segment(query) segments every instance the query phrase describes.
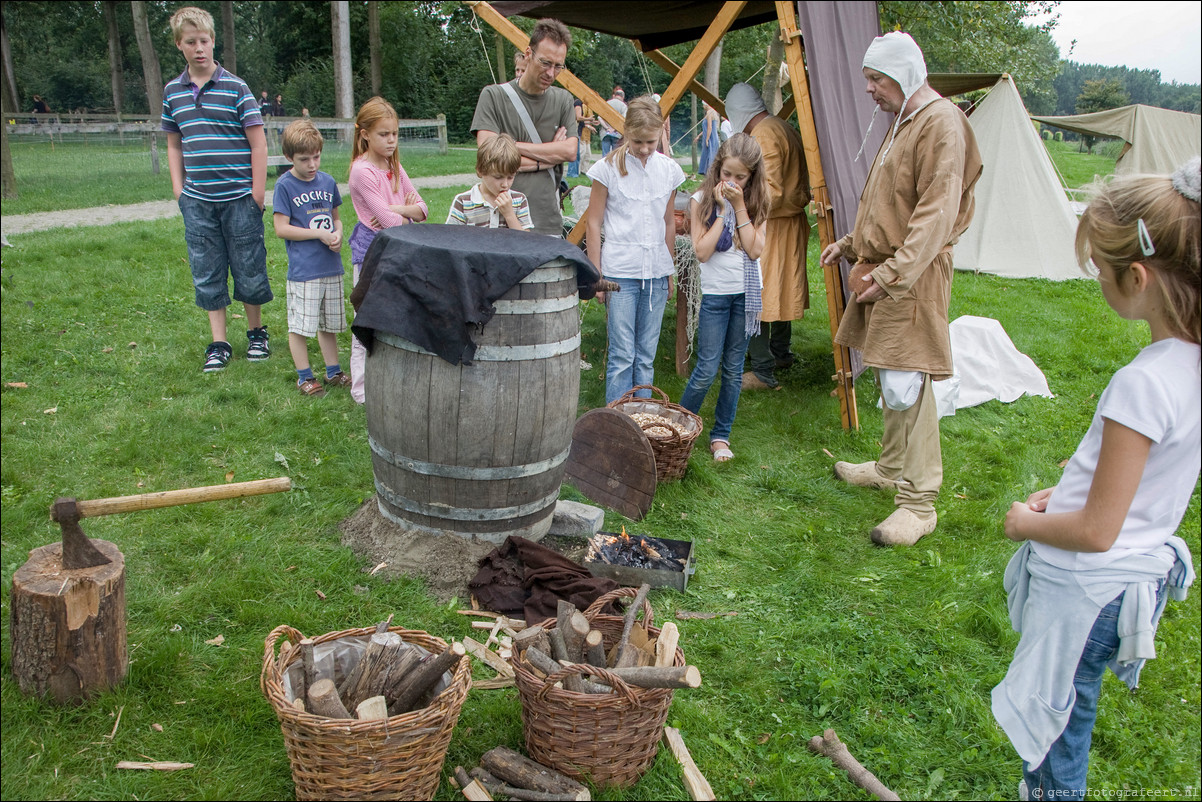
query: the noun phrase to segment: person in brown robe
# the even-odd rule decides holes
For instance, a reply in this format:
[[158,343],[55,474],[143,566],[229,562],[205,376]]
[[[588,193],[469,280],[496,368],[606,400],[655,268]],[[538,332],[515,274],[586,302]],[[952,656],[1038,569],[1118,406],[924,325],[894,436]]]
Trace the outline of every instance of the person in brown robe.
[[798,131],[783,120],[769,114],[758,91],[747,83],[737,83],[727,94],[726,109],[735,131],[748,133],[755,138],[763,153],[764,175],[770,204],[764,249],[760,259],[763,287],[762,330],[750,339],[746,359],[747,371],[743,376],[743,389],[780,389],[775,370],[790,367],[796,359],[791,349],[791,321],[801,319],[808,306],[808,284],[806,272],[806,252],[810,228],[805,209],[810,200],[808,176],[802,143]]
[[853,293],[835,338],[837,343],[862,350],[865,365],[875,369],[883,398],[883,430],[881,458],[872,462],[835,464],[836,477],[856,486],[896,489],[894,513],[871,531],[873,541],[883,545],[912,545],[935,529],[938,520],[934,505],[942,483],[939,419],[931,383],[953,375],[948,314],[953,268],[952,247],[971,222],[974,209],[973,189],[983,167],[973,132],[963,112],[928,86],[922,52],[907,33],[892,32],[874,40],[865,55],[863,72],[878,109],[895,115],[892,130],[877,155],[864,188],[852,233],[825,248],[821,262],[835,265],[842,256],[853,262],[848,289]]

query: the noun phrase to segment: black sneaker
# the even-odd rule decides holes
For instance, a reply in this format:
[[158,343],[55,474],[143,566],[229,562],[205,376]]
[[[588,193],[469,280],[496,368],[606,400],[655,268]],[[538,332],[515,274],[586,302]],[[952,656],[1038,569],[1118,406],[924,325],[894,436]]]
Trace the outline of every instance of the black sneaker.
[[247,334],[249,342],[247,353],[247,359],[251,361],[260,361],[268,359],[271,353],[269,345],[269,336],[265,325],[261,327],[249,330]]
[[203,372],[215,372],[223,370],[227,365],[230,359],[232,350],[228,342],[216,341],[211,343],[206,350],[206,356],[203,368]]

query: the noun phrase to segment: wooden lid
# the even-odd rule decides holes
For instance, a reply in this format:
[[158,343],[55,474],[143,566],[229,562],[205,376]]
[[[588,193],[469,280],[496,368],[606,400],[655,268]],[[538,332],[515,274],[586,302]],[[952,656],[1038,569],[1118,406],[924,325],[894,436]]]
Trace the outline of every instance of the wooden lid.
[[639,426],[627,415],[614,409],[598,408],[585,413],[575,424],[570,454],[565,467],[565,478],[591,501],[614,510],[633,520],[641,520],[650,509],[657,485],[655,456],[647,437]]

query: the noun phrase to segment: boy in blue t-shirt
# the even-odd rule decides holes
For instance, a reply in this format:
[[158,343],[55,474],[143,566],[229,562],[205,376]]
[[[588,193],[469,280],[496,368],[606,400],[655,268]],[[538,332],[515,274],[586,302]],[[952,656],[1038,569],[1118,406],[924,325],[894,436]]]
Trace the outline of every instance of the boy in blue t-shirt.
[[336,180],[319,169],[324,138],[310,120],[302,119],[287,125],[282,134],[282,152],[292,163],[292,168],[276,181],[273,199],[273,222],[276,235],[285,240],[288,262],[286,298],[289,329],[289,346],[298,374],[297,386],[304,396],[324,396],[326,388],[314,378],[308,355],[308,338],[316,336],[326,365],[325,385],[349,387],[352,381],[340,368],[336,335],[347,329],[343,282],[344,269],[341,257],[342,225],[337,207],[342,203]]
[[233,351],[227,339],[227,308],[231,303],[227,283],[232,274],[235,299],[244,303],[248,328],[247,358],[255,362],[270,357],[267,329],[262,325],[261,306],[273,298],[267,274],[263,219],[266,181],[267,148],[262,119],[254,98],[245,83],[213,61],[214,29],[212,16],[201,8],[185,7],[174,12],[170,22],[176,45],[188,64],[182,75],[165,85],[161,129],[167,133],[168,162],[173,188],[184,222],[186,241],[197,305],[207,312],[213,340],[206,349],[204,372],[224,370]]

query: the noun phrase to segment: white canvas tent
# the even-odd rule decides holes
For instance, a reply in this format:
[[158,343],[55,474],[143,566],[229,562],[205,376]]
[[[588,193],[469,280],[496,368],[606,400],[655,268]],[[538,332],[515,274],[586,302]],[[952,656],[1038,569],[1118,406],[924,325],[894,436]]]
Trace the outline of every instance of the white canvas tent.
[[1120,138],[1127,144],[1116,163],[1115,175],[1144,173],[1169,174],[1191,158],[1202,153],[1202,115],[1139,105],[1131,105],[1089,114],[1054,117],[1035,116],[1034,120],[1085,135]]
[[959,269],[1011,277],[1037,277],[1059,280],[1084,277],[1075,261],[1073,245],[1077,220],[1045,147],[1039,137],[1010,75],[1003,75],[969,117],[985,166],[975,189],[976,210],[971,225],[954,248],[954,267]]

